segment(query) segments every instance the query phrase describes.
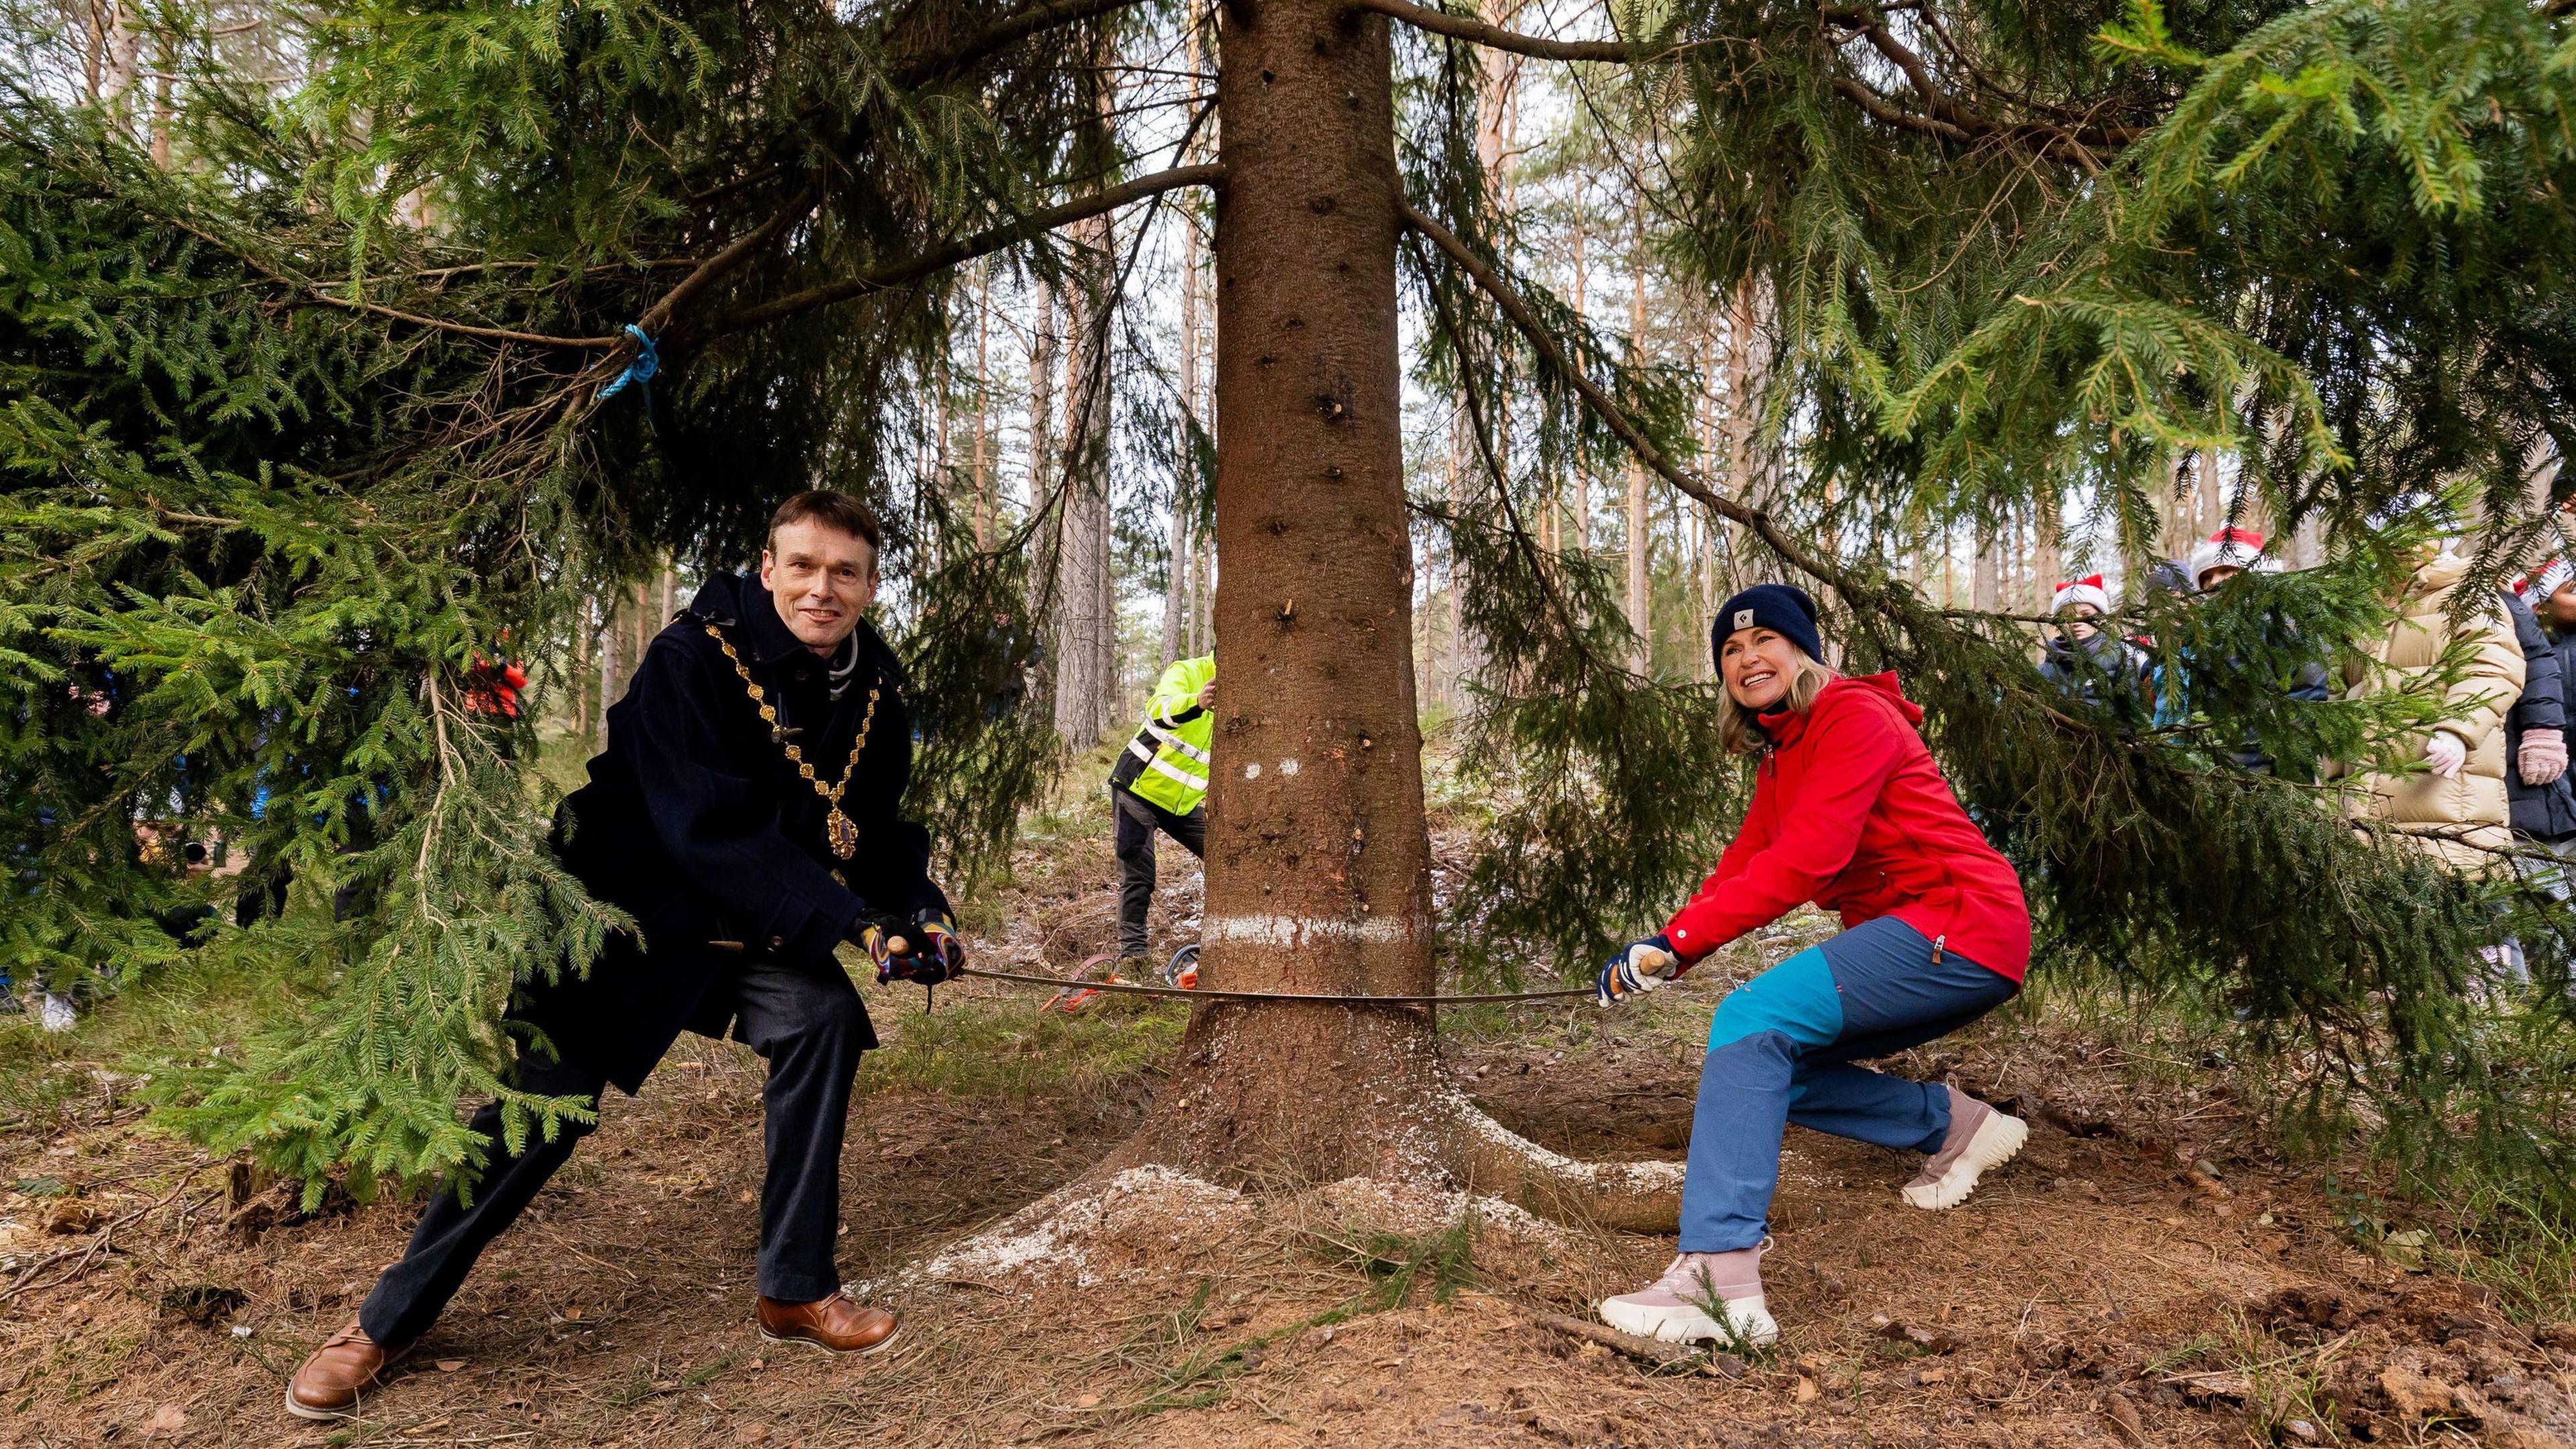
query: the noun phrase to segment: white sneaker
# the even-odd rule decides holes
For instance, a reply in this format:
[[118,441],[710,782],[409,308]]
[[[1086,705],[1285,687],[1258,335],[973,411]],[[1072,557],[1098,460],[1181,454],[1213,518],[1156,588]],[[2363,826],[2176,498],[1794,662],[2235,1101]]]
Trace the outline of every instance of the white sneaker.
[[2028,1140],[2028,1126],[2023,1120],[1997,1110],[1952,1088],[1952,1121],[1941,1150],[1928,1159],[1921,1174],[1901,1190],[1904,1202],[1924,1210],[1946,1210],[1964,1201],[1974,1191],[1983,1173],[2012,1159]]
[[1654,1284],[1638,1292],[1605,1299],[1598,1308],[1601,1319],[1614,1328],[1641,1337],[1668,1342],[1717,1341],[1748,1346],[1768,1345],[1779,1337],[1776,1322],[1767,1311],[1758,1276],[1759,1248],[1732,1253],[1687,1253],[1677,1256]]

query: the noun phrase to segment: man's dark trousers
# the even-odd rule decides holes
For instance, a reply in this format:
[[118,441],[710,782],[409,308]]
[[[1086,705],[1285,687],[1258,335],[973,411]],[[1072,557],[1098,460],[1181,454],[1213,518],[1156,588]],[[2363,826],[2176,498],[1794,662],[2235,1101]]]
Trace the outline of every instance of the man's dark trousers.
[[[701,1010],[732,1008],[736,1035],[770,1063],[764,1096],[766,1162],[757,1281],[759,1294],[789,1303],[828,1297],[841,1285],[834,1258],[839,1219],[839,1173],[848,1104],[861,1050],[863,1009],[851,980],[829,961],[804,969],[762,958],[749,958],[726,972],[710,990],[723,996]],[[382,1276],[361,1310],[361,1325],[373,1341],[391,1348],[406,1346],[426,1332],[464,1280],[482,1250],[520,1214],[590,1129],[565,1124],[551,1142],[531,1135],[522,1154],[511,1156],[500,1138],[500,1106],[492,1102],[476,1113],[471,1126],[490,1143],[488,1161],[468,1207],[444,1186],[426,1208],[403,1259]],[[596,1097],[607,1085],[603,1075],[523,1050],[512,1075],[519,1090],[551,1095]]]
[[1204,804],[1185,817],[1174,814],[1114,785],[1111,790],[1115,807],[1114,846],[1121,873],[1119,948],[1123,957],[1143,957],[1148,949],[1147,916],[1156,882],[1155,831],[1159,829],[1203,860],[1206,819]]

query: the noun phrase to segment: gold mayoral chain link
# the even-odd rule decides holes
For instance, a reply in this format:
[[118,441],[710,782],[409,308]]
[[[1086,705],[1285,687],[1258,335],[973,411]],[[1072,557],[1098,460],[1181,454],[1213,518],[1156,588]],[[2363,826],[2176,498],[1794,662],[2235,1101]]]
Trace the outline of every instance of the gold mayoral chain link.
[[827,804],[826,838],[835,855],[844,861],[854,858],[860,840],[856,823],[841,809],[842,796],[850,785],[869,738],[881,689],[872,683],[863,717],[847,764],[838,781],[826,787],[797,745],[779,728],[776,711],[727,638],[713,624],[706,624],[706,632],[714,638],[744,684],[762,719],[770,726],[773,740],[781,746],[790,762]]

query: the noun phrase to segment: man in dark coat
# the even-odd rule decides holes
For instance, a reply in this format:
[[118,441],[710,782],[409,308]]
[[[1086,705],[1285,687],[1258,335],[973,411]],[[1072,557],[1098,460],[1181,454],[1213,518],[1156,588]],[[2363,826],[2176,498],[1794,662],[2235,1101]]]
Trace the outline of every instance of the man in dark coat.
[[[775,514],[758,581],[719,574],[656,640],[608,720],[607,743],[557,821],[556,851],[585,888],[634,917],[636,933],[615,935],[586,976],[523,989],[511,1013],[523,1039],[512,1083],[522,1093],[596,1099],[609,1083],[633,1094],[683,1029],[738,1038],[769,1061],[756,1313],[764,1338],[869,1352],[894,1336],[895,1316],[844,1297],[834,1260],[844,1122],[860,1052],[877,1044],[864,1007],[833,951],[844,940],[866,947],[886,976],[936,981],[961,962],[945,897],[928,876],[928,833],[896,814],[911,766],[911,722],[897,660],[863,615],[876,593],[877,520],[854,498],[820,491],[793,497]],[[472,1119],[488,1145],[470,1203],[452,1188],[431,1199],[403,1259],[384,1273],[356,1319],[305,1362],[288,1386],[288,1410],[308,1419],[349,1415],[389,1361],[425,1333],[488,1243],[521,1212],[589,1129],[574,1125],[511,1152],[494,1102]]]

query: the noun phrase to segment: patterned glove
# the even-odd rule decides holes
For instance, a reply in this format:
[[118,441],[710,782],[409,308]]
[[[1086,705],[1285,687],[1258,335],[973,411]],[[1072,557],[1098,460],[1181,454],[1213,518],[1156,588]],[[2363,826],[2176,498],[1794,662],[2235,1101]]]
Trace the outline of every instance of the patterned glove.
[[2429,736],[2422,759],[2432,774],[2446,779],[2458,777],[2466,761],[2467,747],[2461,739],[2445,730],[2436,729]]
[[1672,982],[1682,971],[1684,965],[1672,951],[1670,941],[1661,933],[1628,945],[1606,963],[1596,979],[1596,1003],[1604,1008],[1621,1003],[1632,995],[1652,991]]
[[953,922],[945,913],[935,909],[925,909],[917,915],[913,937],[915,965],[910,979],[932,984],[949,979],[964,965],[966,953]]
[[909,954],[912,944],[906,939],[912,930],[895,917],[864,915],[853,926],[849,939],[862,948],[877,967],[879,982],[888,980],[889,962]]
[[2567,772],[2570,756],[2563,731],[2551,729],[2531,729],[2524,732],[2517,758],[2517,770],[2524,782],[2533,785],[2546,785],[2559,779]]

